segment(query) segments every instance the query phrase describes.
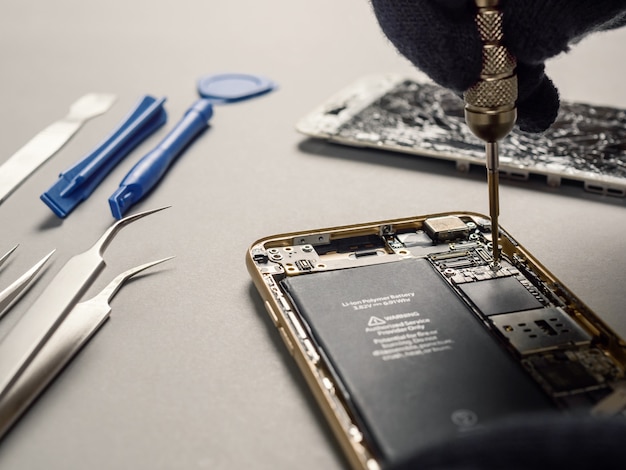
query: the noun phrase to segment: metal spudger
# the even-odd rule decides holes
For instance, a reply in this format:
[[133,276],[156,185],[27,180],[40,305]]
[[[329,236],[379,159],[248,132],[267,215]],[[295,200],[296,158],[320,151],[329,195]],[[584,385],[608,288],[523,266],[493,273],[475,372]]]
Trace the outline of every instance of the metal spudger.
[[105,264],[101,255],[121,228],[139,219],[164,209],[160,208],[129,216],[114,223],[89,250],[74,256],[65,264],[35,302],[3,339],[0,343],[0,400],[48,339],[78,300],[97,277]]
[[517,97],[516,59],[503,45],[502,13],[498,8],[500,0],[474,0],[478,10],[475,19],[482,43],[482,68],[479,81],[464,93],[466,122],[474,134],[486,142],[486,160],[489,195],[489,209],[491,222],[493,253],[493,267],[498,268],[500,259],[498,218],[499,214],[499,183],[498,168],[499,164],[498,141],[505,137],[514,126],[517,114],[515,104]]
[[107,94],[90,93],[83,96],[71,105],[69,113],[62,119],[50,125],[35,136],[0,166],[0,204],[33,172],[49,158],[57,152],[80,128],[86,121],[107,111],[115,101],[115,95]]
[[170,259],[169,257],[133,268],[119,275],[108,284],[101,292],[91,299],[80,303],[75,306],[17,380],[0,401],[0,440],[15,422],[25,411],[28,407],[41,393],[50,382],[60,373],[63,368],[93,336],[106,321],[109,317],[111,310],[109,303],[125,282],[133,276],[151,267]]
[[18,301],[27,291],[32,282],[54,252],[54,249],[19,278],[1,292],[0,293],[0,319],[8,311],[10,307]]

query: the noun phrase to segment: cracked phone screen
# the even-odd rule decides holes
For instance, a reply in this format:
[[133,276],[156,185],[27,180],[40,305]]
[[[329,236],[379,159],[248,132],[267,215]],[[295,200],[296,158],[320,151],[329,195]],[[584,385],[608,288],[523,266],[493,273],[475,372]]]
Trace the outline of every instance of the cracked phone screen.
[[[563,102],[556,123],[542,134],[525,133],[517,128],[501,142],[500,164],[523,173],[551,175],[585,182],[588,189],[619,196],[626,196],[626,110],[578,103]],[[436,156],[448,155],[447,159],[461,159],[470,163],[482,164],[484,160],[484,144],[472,134],[465,123],[462,99],[449,91],[435,85],[404,80],[366,107],[337,129],[336,135],[342,142],[381,147],[392,150]]]

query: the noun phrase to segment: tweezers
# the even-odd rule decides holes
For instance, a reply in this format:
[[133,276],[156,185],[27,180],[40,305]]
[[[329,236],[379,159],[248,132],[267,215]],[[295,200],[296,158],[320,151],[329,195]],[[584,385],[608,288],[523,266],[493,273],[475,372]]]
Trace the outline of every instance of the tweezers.
[[143,212],[132,215],[118,221],[108,228],[105,232],[90,249],[71,258],[61,269],[31,306],[0,342],[0,402],[24,371],[81,297],[95,280],[105,265],[103,253],[116,235],[122,228],[139,219],[164,209],[162,208]]
[[18,247],[18,245],[15,245],[14,247],[9,250],[6,254],[1,257],[0,258],[0,266],[2,266],[10,256]]
[[125,282],[133,276],[155,265],[171,259],[170,257],[141,265],[126,271],[116,277],[98,294],[89,300],[80,303],[76,305],[0,401],[0,440],[11,427],[48,385],[95,334],[110,316],[111,308],[109,303]]
[[[28,290],[32,285],[38,274],[54,252],[56,250],[53,250],[5,289],[0,292],[0,320],[9,310]],[[17,245],[0,258],[0,265],[2,265],[10,255],[14,252],[17,247]]]

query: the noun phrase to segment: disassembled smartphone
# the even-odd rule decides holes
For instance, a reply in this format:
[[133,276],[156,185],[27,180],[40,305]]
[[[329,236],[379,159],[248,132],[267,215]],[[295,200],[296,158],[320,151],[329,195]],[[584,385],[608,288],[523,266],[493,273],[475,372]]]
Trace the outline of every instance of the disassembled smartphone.
[[[467,171],[473,163],[484,168],[484,144],[472,134],[465,123],[462,100],[451,92],[417,77],[409,78],[395,75],[365,77],[336,94],[300,121],[296,128],[306,135],[352,146],[370,147],[455,161],[458,169]],[[562,102],[560,112],[554,125],[543,134],[529,134],[516,129],[500,143],[500,172],[502,177],[525,180],[532,174],[545,176],[549,185],[558,186],[562,179],[582,182],[587,191],[621,197],[626,196],[626,110],[571,102]]]
[[501,230],[502,261],[494,266],[491,254],[491,227],[487,217],[474,213],[444,213],[433,215],[271,236],[254,243],[247,253],[247,266],[271,319],[297,363],[353,469],[389,469],[406,462],[430,444],[477,430],[518,413],[559,412],[626,416],[626,343],[505,231]]

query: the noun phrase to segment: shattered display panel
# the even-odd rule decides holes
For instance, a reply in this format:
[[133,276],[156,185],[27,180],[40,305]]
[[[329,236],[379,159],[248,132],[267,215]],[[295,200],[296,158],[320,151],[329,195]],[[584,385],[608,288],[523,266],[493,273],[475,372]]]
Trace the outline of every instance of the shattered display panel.
[[[472,134],[464,121],[463,101],[451,92],[432,84],[403,79],[362,109],[352,109],[350,101],[365,100],[364,96],[355,98],[355,94],[369,95],[370,90],[355,88],[344,104],[337,102],[330,105],[316,117],[312,114],[301,132],[350,145],[366,146],[454,160],[460,169],[468,170],[470,164],[484,165],[484,144]],[[550,185],[558,185],[562,179],[582,181],[587,191],[622,197],[626,195],[626,110],[578,103],[562,102],[557,121],[543,134],[525,133],[516,128],[500,145],[500,168],[502,176],[526,180],[530,174],[545,175]],[[334,113],[338,117],[336,129],[321,123]],[[314,131],[316,118],[320,124],[320,132]]]
[[502,260],[497,264],[492,261],[492,235],[488,220],[476,214],[440,214],[435,216],[269,238],[252,246],[247,263],[273,322],[288,348],[296,358],[354,468],[391,468],[409,460],[428,445],[478,430],[514,415],[542,412],[559,412],[626,417],[626,344],[553,276],[538,265],[506,231],[501,231]]

